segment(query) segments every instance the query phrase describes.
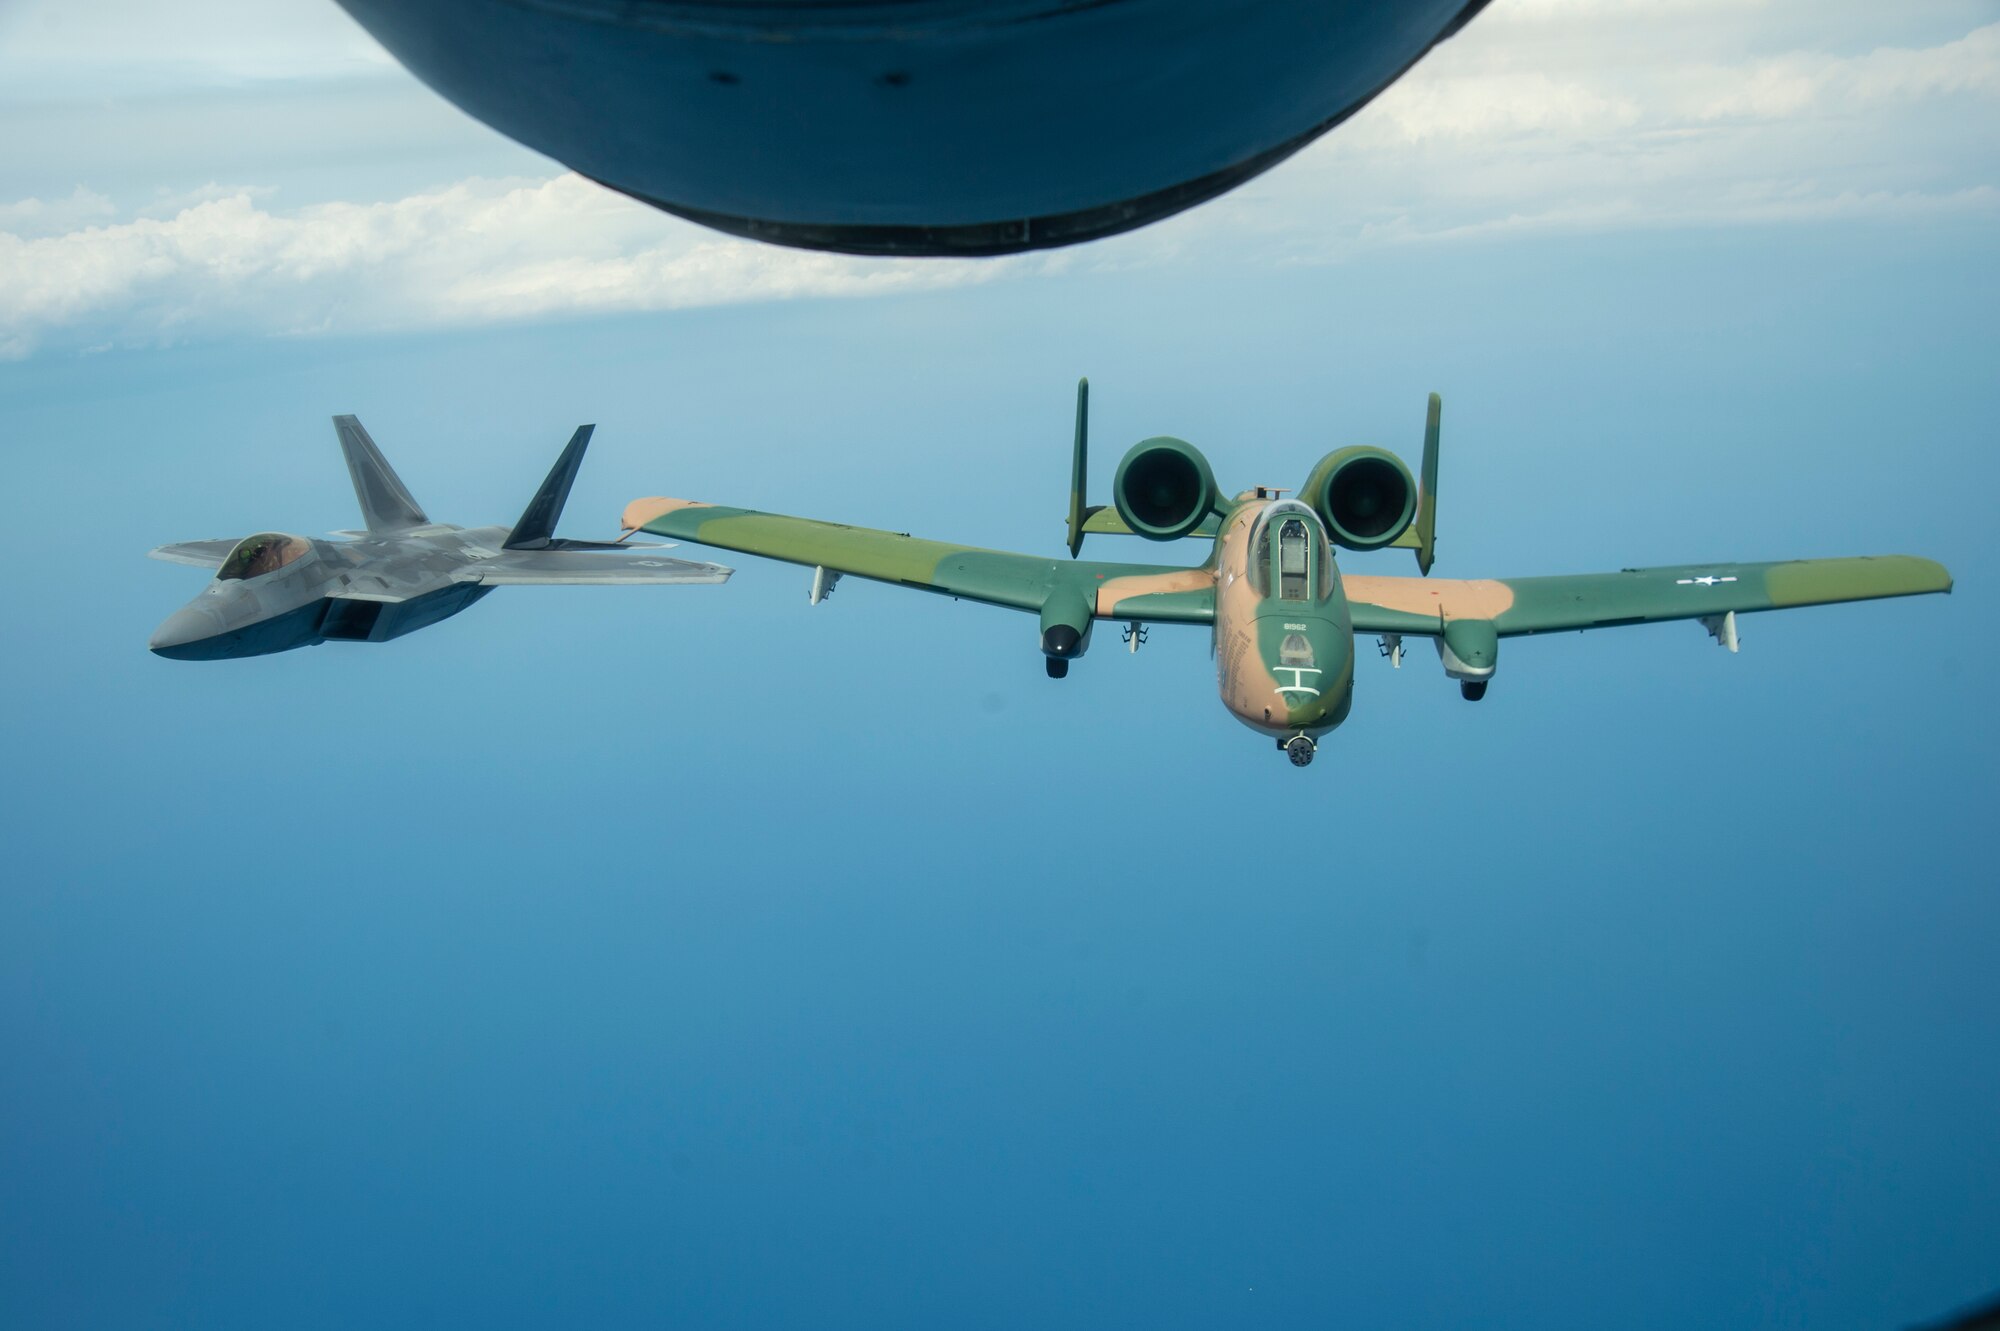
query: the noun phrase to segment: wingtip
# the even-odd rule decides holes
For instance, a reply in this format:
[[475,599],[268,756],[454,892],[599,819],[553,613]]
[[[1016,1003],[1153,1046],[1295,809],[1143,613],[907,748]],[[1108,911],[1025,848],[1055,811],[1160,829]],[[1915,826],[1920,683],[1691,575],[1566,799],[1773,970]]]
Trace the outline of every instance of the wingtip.
[[1949,569],[1940,562],[1925,557],[1905,556],[1921,568],[1933,584],[1924,590],[1950,595],[1954,589],[1955,581]]

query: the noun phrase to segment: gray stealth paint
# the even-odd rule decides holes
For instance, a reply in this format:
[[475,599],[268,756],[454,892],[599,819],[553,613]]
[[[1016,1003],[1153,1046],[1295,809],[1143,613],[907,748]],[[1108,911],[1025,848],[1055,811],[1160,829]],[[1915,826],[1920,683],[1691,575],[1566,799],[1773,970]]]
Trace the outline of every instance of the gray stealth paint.
[[194,541],[159,547],[152,557],[217,570],[217,577],[200,594],[160,624],[148,642],[152,652],[177,659],[208,660],[270,654],[331,640],[381,642],[424,628],[457,614],[499,586],[613,585],[626,586],[724,582],[732,571],[720,565],[665,558],[650,546],[617,546],[552,536],[586,450],[593,427],[579,428],[514,527],[465,528],[431,522],[355,416],[338,416],[333,420],[367,528],[349,540],[329,541],[269,532],[234,540]]

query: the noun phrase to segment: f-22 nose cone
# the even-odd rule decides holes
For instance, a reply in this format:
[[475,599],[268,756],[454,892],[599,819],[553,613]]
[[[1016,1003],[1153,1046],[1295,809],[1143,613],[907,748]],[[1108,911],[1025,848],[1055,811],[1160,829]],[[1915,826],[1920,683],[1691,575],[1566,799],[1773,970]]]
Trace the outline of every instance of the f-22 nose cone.
[[216,627],[212,617],[192,607],[183,607],[172,614],[158,626],[149,639],[149,649],[163,656],[181,659],[200,659],[205,655],[200,645],[215,634]]

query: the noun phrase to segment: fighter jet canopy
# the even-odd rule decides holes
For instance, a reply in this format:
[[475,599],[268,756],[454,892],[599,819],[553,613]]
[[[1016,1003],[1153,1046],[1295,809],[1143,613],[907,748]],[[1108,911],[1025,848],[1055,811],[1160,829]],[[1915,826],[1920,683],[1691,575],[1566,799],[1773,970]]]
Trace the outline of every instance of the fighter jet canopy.
[[218,581],[250,579],[274,572],[293,563],[312,551],[312,543],[305,538],[281,533],[261,533],[244,538],[225,559],[215,576]]
[[1251,553],[1246,571],[1258,595],[1298,601],[1325,599],[1331,588],[1328,570],[1330,555],[1327,539],[1315,512],[1301,501],[1286,499],[1270,504],[1260,516],[1251,536]]

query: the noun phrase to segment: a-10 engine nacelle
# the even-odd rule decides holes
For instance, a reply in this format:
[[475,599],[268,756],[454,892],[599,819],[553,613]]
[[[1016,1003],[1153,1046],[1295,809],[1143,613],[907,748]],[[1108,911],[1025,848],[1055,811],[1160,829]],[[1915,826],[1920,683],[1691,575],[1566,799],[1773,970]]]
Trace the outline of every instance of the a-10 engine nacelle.
[[1182,439],[1162,436],[1141,441],[1128,451],[1118,465],[1113,482],[1113,497],[1116,511],[1133,533],[1155,540],[1175,540],[1193,533],[1217,508],[1218,493],[1209,464],[1199,450]]
[[1351,550],[1373,550],[1392,544],[1409,526],[1417,511],[1418,486],[1407,466],[1395,455],[1379,448],[1362,446],[1342,449],[1324,456],[1311,472],[1300,497],[1317,511],[1334,542]]
[[[1394,544],[1418,513],[1418,486],[1411,472],[1397,456],[1378,447],[1343,448],[1322,458],[1308,477],[1300,497],[1317,511],[1332,540],[1346,548],[1363,552]],[[1219,507],[1219,496],[1208,461],[1198,449],[1182,439],[1162,435],[1136,443],[1119,462],[1113,481],[1113,500],[1118,515],[1133,533],[1161,542],[1192,535]]]

